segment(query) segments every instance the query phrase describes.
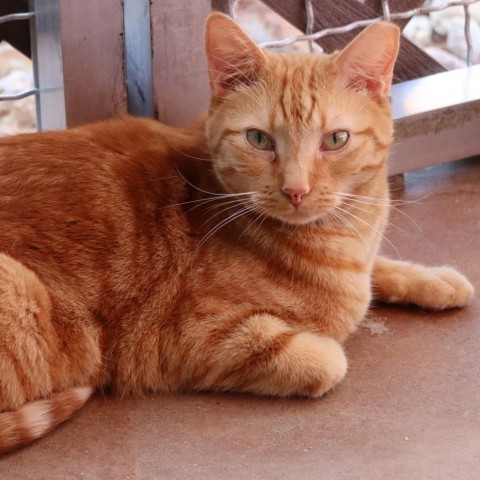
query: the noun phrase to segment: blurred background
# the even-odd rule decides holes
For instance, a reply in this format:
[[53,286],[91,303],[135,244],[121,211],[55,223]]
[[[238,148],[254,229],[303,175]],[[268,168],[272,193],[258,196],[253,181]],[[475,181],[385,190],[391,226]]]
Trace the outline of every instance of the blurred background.
[[[403,32],[406,36],[446,68],[450,70],[464,67],[466,58],[466,46],[464,32],[464,9],[460,7],[453,7],[442,11],[413,17]],[[238,0],[235,9],[236,19],[258,43],[275,40],[302,33],[258,0]],[[33,88],[33,77],[31,61],[4,41],[0,45],[0,95],[15,94]],[[21,100],[0,102],[0,135],[9,135],[21,132],[35,132],[35,101],[33,96]],[[480,64],[480,2],[470,6],[471,18],[471,32],[473,48],[473,64]],[[291,45],[290,49],[307,49],[307,42],[301,42]],[[424,6],[431,6],[443,4],[445,0],[427,0]]]

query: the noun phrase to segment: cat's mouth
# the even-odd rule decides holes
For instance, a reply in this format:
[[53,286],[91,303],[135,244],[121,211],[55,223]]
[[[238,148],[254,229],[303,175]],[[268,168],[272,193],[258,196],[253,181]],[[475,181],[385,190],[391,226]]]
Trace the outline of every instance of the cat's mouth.
[[341,200],[335,195],[323,195],[305,199],[298,205],[293,205],[284,198],[273,195],[253,195],[250,199],[256,205],[256,210],[266,216],[285,224],[294,225],[305,225],[318,223],[320,221],[325,221],[336,216],[335,209],[341,204]]
[[320,221],[328,219],[332,214],[335,208],[335,204],[328,202],[328,204],[324,204],[320,206],[316,205],[314,208],[310,206],[302,205],[296,207],[292,206],[280,212],[273,212],[269,214],[284,223],[292,225],[306,225],[316,223]]
[[295,208],[288,212],[281,215],[281,220],[285,223],[296,225],[305,225],[316,221],[323,215],[315,215],[306,211],[306,209]]

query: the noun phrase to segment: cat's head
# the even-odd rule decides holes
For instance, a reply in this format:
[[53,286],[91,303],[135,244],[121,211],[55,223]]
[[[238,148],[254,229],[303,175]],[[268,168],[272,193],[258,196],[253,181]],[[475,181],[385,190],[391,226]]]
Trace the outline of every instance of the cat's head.
[[243,199],[254,200],[259,211],[284,222],[292,224],[306,224],[323,218],[343,201],[343,194],[348,194],[377,175],[384,179],[386,174],[385,164],[392,139],[392,123],[388,95],[399,42],[399,30],[395,25],[383,22],[370,25],[341,52],[330,55],[292,53],[277,54],[259,49],[240,27],[225,15],[214,13],[209,17],[206,27],[206,48],[212,97],[207,124],[207,137],[216,175],[227,191],[232,193],[249,192]]

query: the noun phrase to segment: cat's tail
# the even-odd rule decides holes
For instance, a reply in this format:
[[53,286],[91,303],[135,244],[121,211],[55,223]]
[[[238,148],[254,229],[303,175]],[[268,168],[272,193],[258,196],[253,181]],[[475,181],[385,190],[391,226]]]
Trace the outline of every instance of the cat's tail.
[[48,399],[30,402],[23,405],[15,411],[0,413],[0,454],[8,452],[27,445],[43,436],[55,427],[69,418],[78,410],[82,407],[92,394],[94,388],[88,387],[82,387],[78,388],[73,388],[54,394]]

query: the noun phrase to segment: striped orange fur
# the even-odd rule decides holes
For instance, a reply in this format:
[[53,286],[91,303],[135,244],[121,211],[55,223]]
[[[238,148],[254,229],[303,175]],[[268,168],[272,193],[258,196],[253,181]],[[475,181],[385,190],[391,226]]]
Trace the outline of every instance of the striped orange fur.
[[[187,129],[174,129],[148,119],[124,118],[63,131],[0,139],[0,412],[0,453],[34,441],[82,406],[93,389],[109,386],[120,395],[191,390],[238,391],[266,395],[319,397],[336,385],[346,374],[347,362],[341,343],[364,317],[374,291],[380,300],[415,304],[435,309],[467,304],[474,289],[462,275],[447,267],[435,269],[379,258],[377,254],[389,209],[386,162],[393,134],[388,94],[398,43],[398,28],[384,22],[370,26],[343,51],[332,55],[278,54],[261,51],[227,16],[212,14],[207,23],[206,42],[212,99],[208,115]],[[337,133],[346,143],[336,150],[326,141],[337,141]],[[252,137],[269,148],[251,145]]]
[[4,453],[26,445],[48,433],[54,427],[71,417],[71,415],[81,408],[91,395],[92,391],[92,387],[82,387],[80,388],[74,388],[53,394],[50,398],[43,400],[38,400],[24,404],[16,410],[12,412],[0,413],[0,452]]

